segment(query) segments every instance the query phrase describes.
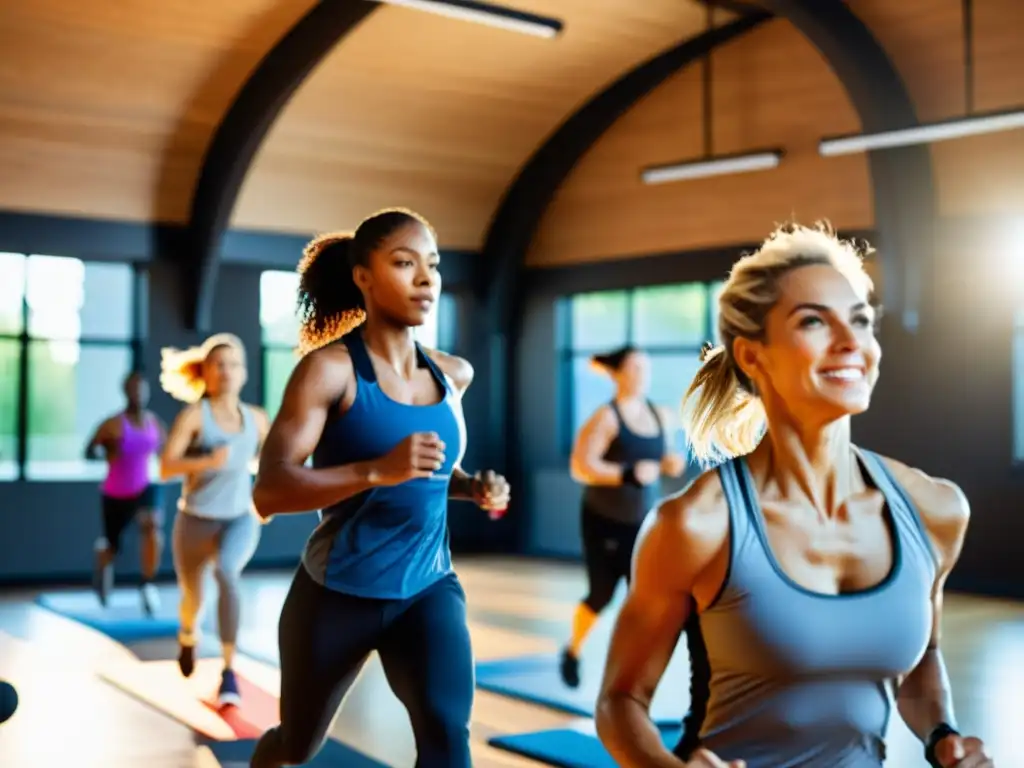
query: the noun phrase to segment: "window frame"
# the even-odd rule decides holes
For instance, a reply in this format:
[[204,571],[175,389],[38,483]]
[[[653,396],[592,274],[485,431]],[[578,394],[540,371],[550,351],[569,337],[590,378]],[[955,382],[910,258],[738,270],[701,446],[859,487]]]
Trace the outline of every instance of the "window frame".
[[[610,347],[595,348],[574,346],[573,321],[573,302],[576,297],[593,293],[625,293],[626,333],[625,344],[634,343],[645,352],[654,365],[659,356],[680,355],[699,355],[703,343],[717,338],[715,300],[718,288],[724,280],[708,281],[688,281],[646,284],[570,294],[561,297],[556,308],[556,358],[560,410],[559,425],[559,444],[564,456],[570,456],[576,435],[576,379],[573,366],[580,358],[588,358],[595,354],[609,351]],[[702,286],[705,303],[701,341],[697,343],[641,344],[637,342],[634,317],[637,295],[648,289],[665,289],[696,285]]]
[[17,342],[18,350],[17,383],[18,387],[15,421],[15,477],[0,479],[0,483],[49,482],[92,482],[92,478],[84,476],[57,476],[41,478],[29,477],[29,438],[31,433],[30,416],[31,348],[34,343],[53,341],[76,343],[80,348],[129,348],[130,370],[139,370],[142,366],[147,325],[145,315],[148,296],[148,272],[141,262],[83,258],[71,256],[87,267],[91,264],[117,264],[127,266],[133,272],[129,299],[131,322],[128,338],[93,337],[84,334],[76,338],[61,339],[33,334],[29,331],[30,315],[27,285],[30,259],[37,256],[59,256],[59,254],[46,254],[14,252],[24,257],[26,266],[21,293],[21,327],[18,333],[0,332],[0,340]]

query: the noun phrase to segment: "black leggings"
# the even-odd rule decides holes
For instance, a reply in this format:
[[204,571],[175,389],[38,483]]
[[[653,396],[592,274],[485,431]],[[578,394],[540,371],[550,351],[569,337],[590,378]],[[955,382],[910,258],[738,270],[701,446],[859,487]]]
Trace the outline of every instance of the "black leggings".
[[264,734],[253,755],[250,768],[278,768],[283,765],[301,765],[312,759],[322,746],[332,720],[371,651],[377,650],[390,687],[408,711],[416,742],[418,768],[468,768],[472,765],[469,746],[469,726],[475,686],[473,660],[465,606],[465,595],[456,575],[448,576],[414,597],[402,601],[354,597],[322,587],[300,564],[283,607],[279,624],[281,676],[280,725]]
[[596,614],[601,612],[611,601],[619,581],[624,578],[629,584],[633,551],[641,525],[617,522],[584,508],[581,517],[581,531],[584,557],[590,592],[582,602]]

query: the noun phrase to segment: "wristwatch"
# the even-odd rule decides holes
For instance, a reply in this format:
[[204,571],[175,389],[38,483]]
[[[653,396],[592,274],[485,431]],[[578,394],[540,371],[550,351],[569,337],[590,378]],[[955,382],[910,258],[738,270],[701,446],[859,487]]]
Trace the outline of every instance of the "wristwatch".
[[938,743],[943,739],[951,735],[959,736],[960,734],[953,726],[948,723],[943,722],[938,725],[931,731],[925,744],[925,759],[932,768],[943,768],[938,761],[935,753]]

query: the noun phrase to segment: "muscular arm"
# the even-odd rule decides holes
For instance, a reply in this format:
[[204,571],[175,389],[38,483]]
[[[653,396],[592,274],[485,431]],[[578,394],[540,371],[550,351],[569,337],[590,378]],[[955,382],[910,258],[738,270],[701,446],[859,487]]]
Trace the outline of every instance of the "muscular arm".
[[167,481],[176,477],[204,471],[210,466],[210,457],[205,456],[195,457],[186,457],[185,453],[199,433],[201,426],[201,413],[197,405],[189,405],[180,412],[173,423],[162,452],[160,466],[161,480]]
[[653,696],[676,647],[693,603],[691,599],[697,581],[727,540],[727,516],[706,508],[714,476],[709,475],[699,479],[686,491],[663,502],[641,532],[634,558],[631,589],[616,621],[595,716],[599,737],[618,765],[628,768],[679,768],[685,764],[666,749],[650,717],[649,710]]
[[944,722],[956,726],[950,683],[940,648],[944,585],[960,555],[968,524],[970,512],[968,501],[959,488],[951,483],[933,478],[894,462],[889,462],[894,473],[918,509],[933,545],[938,561],[937,575],[931,597],[933,615],[930,643],[918,666],[901,682],[897,700],[900,713],[910,729],[924,742],[934,728]]
[[623,469],[621,465],[604,461],[603,457],[617,433],[618,424],[613,412],[608,406],[603,406],[594,413],[581,429],[574,446],[570,460],[570,474],[576,482],[589,485],[622,485]]
[[319,441],[330,411],[355,381],[350,358],[337,348],[328,348],[308,354],[295,368],[286,387],[281,406],[262,447],[260,465],[254,489],[254,502],[260,517],[267,518],[277,514],[300,513],[325,508],[372,488],[369,463],[361,462],[325,468],[311,468],[304,465]]

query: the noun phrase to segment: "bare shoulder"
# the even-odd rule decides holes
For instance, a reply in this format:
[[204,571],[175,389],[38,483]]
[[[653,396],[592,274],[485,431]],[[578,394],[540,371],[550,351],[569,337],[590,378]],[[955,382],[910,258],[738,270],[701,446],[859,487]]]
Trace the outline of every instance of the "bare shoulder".
[[466,359],[434,349],[423,347],[424,352],[435,362],[440,369],[451,381],[457,391],[463,392],[471,385],[474,375],[474,370],[471,364]]
[[894,459],[883,457],[883,461],[914,504],[933,542],[946,560],[957,555],[967,530],[970,517],[970,507],[968,499],[960,487],[950,480],[933,477],[921,470],[913,468]]
[[354,375],[354,366],[350,352],[344,344],[336,343],[309,352],[298,361],[292,375],[292,379],[302,382],[305,386],[312,386],[316,388],[344,388],[351,380]]
[[722,552],[722,548],[729,544],[729,516],[728,507],[717,471],[706,471],[682,490],[662,500],[647,523],[642,546],[659,564],[663,574],[675,572],[686,582],[687,589],[692,588],[705,568]]

